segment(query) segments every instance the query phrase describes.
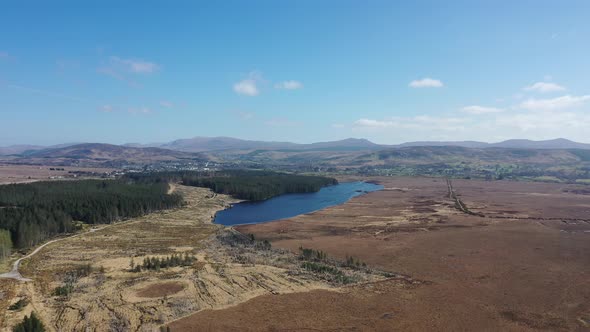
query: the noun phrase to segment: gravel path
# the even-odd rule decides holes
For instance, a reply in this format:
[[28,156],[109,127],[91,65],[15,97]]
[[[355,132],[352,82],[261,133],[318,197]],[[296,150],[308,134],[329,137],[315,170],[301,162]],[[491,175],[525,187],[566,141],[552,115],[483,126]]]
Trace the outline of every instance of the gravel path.
[[18,269],[22,260],[29,258],[38,253],[42,249],[49,244],[79,236],[88,233],[103,229],[112,225],[110,225],[100,228],[92,228],[87,232],[82,233],[71,236],[53,240],[49,241],[38,247],[31,253],[17,260],[13,263],[13,267],[11,271],[6,273],[0,274],[0,278],[13,279],[26,282],[28,281],[32,281],[32,279],[26,278],[21,275]]

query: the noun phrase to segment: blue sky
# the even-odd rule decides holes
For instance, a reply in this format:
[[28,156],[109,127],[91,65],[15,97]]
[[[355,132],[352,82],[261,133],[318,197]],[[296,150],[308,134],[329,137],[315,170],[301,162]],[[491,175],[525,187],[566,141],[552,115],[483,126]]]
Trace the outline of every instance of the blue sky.
[[498,141],[510,138],[548,139],[562,137],[590,143],[590,1],[444,1],[304,1],[123,1],[111,2],[3,1],[0,18],[0,145],[23,144],[54,144],[68,142],[147,143],[199,136],[229,136],[247,139],[306,142],[362,137],[384,144],[418,140],[471,140]]

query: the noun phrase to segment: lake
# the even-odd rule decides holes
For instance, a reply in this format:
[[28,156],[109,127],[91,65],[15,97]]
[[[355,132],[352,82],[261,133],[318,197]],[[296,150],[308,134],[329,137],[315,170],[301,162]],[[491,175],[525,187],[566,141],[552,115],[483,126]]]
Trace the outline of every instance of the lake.
[[228,226],[232,225],[261,223],[275,220],[287,218],[320,210],[324,208],[341,204],[352,198],[366,193],[383,189],[383,186],[371,183],[358,181],[359,182],[346,182],[331,186],[325,187],[316,193],[284,194],[264,201],[256,202],[243,202],[235,204],[230,208],[225,210],[220,211],[216,214],[214,222],[220,224]]

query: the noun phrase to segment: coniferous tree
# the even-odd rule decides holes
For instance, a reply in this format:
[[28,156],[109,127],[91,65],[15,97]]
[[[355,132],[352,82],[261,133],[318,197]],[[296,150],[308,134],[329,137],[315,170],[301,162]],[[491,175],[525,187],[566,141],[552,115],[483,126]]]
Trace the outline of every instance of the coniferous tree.
[[39,318],[38,318],[34,312],[32,312],[30,316],[25,316],[23,320],[23,321],[18,324],[13,328],[13,332],[45,332],[45,328],[43,324]]
[[71,232],[77,228],[74,220],[92,224],[99,223],[109,223],[125,218],[138,217],[148,212],[180,206],[182,199],[179,195],[167,195],[168,184],[163,182],[157,183],[137,183],[132,181],[114,180],[108,181],[83,180],[79,181],[43,182],[0,186],[0,229],[8,230],[14,247],[21,248],[33,246],[46,239],[57,234]]
[[10,232],[6,230],[2,229],[0,229],[0,259],[4,259],[6,258],[10,255],[12,247],[12,242],[10,234]]

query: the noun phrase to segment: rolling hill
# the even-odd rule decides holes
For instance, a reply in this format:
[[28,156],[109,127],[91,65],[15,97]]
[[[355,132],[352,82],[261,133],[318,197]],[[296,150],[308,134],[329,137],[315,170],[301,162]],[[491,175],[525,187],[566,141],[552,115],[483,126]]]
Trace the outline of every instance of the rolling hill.
[[197,137],[189,139],[181,139],[160,145],[159,147],[174,150],[190,152],[216,151],[237,150],[338,150],[340,151],[366,149],[371,150],[382,148],[383,146],[373,143],[365,139],[356,139],[352,138],[336,141],[322,142],[307,144],[302,144],[287,142],[272,142],[245,140],[227,137]]
[[86,143],[57,148],[52,148],[27,152],[27,153],[11,160],[13,162],[18,162],[30,164],[49,164],[72,165],[86,165],[117,166],[123,164],[143,164],[162,161],[197,160],[203,160],[203,156],[199,154],[182,152],[159,148],[142,148],[96,143]]

